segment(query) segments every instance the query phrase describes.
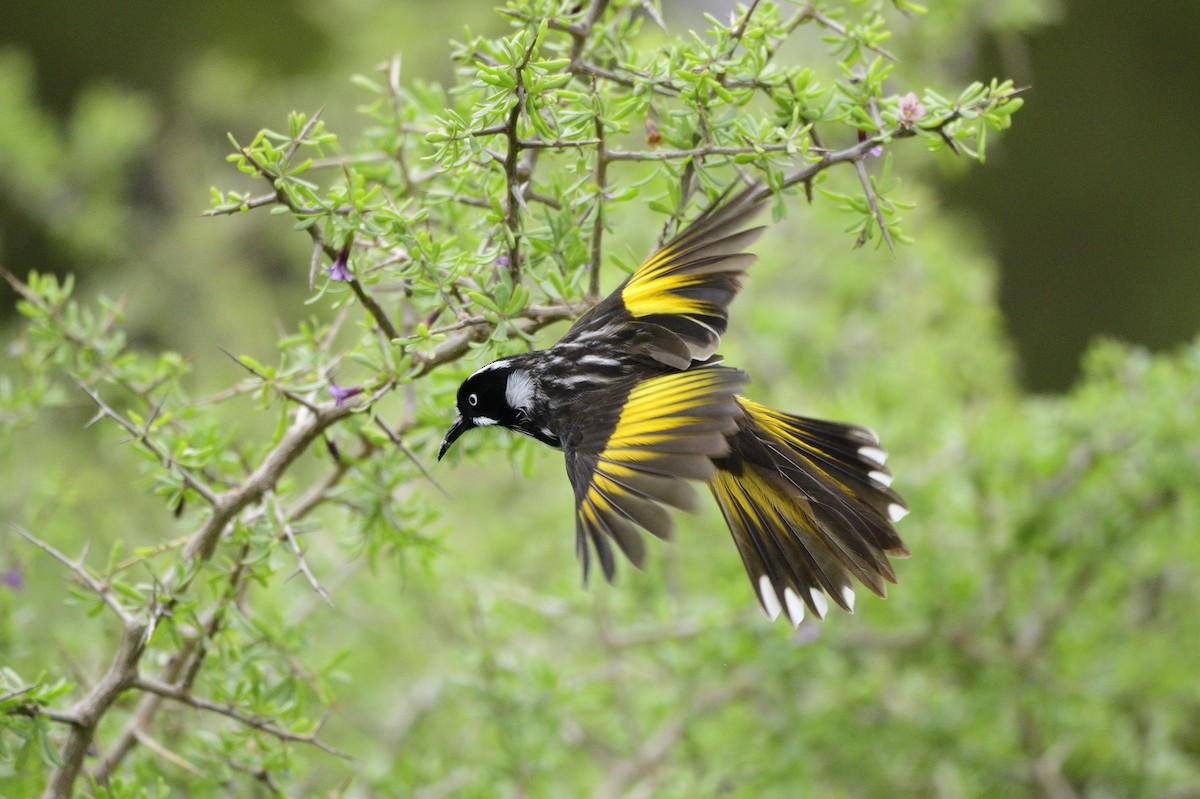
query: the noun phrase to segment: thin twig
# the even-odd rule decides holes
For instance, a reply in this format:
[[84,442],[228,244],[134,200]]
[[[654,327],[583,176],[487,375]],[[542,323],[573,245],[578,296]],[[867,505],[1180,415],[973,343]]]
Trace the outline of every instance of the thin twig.
[[[867,170],[865,160],[861,159],[854,161],[855,169],[863,189],[865,198],[872,213],[880,229],[882,237],[892,254],[895,255],[895,246],[892,239],[887,221],[878,202],[878,199]],[[863,239],[865,243],[865,230]]]
[[[836,20],[829,17],[819,11],[813,6],[807,6],[802,12],[804,18],[814,20],[820,25],[846,38],[858,40],[857,37],[852,36],[846,27]],[[864,47],[893,62],[898,61],[897,57],[889,51],[879,46],[861,42]]]
[[137,728],[135,732],[138,742],[147,749],[161,758],[197,776],[203,775],[203,771],[186,759],[165,747],[143,730]]
[[[35,703],[25,703],[4,711],[13,715],[19,715],[31,718],[44,717],[56,722],[74,726],[80,725],[81,721],[77,715],[45,708]],[[11,691],[0,697],[0,704],[37,689],[38,685],[32,685]]]
[[[263,162],[248,148],[242,148],[241,153],[260,176],[276,187],[275,194],[278,203],[297,216],[302,215],[300,208],[292,199],[284,187],[284,174],[275,170]],[[351,277],[347,282],[355,296],[391,341],[401,336],[382,307],[366,290],[357,278]],[[325,240],[319,225],[308,225],[307,230],[315,245],[320,246],[323,252],[332,260],[337,258],[338,251]],[[288,157],[292,154],[315,125],[320,112],[307,121],[307,123],[288,149]]]
[[[882,237],[891,253],[895,256],[895,248],[887,221],[882,211],[877,194],[869,176],[865,160],[855,161],[855,167],[869,207],[880,229]],[[876,97],[870,96],[868,100],[868,110],[877,130],[882,130],[883,125]],[[865,243],[865,238],[869,228],[864,227],[862,243]]]
[[[449,336],[435,347],[431,356],[415,351],[409,353],[416,369],[407,376],[411,379],[419,378],[439,366],[456,360],[468,351],[471,344],[486,340],[497,325],[487,320],[483,320]],[[508,324],[524,334],[531,334],[552,323],[576,318],[591,306],[592,302],[586,301],[582,303],[565,303],[561,305],[545,306],[540,314],[534,316],[527,307],[524,317],[518,321],[507,320]]]
[[263,500],[273,509],[273,514],[283,536],[296,558],[299,570],[305,577],[314,591],[330,608],[334,607],[332,599],[313,573],[297,540],[294,529],[287,519],[280,504],[276,500],[273,491],[268,491]]
[[747,29],[749,21],[756,10],[760,0],[753,0],[741,18],[737,26],[731,34],[729,41],[730,45],[726,57],[731,56],[742,39]]
[[[347,282],[356,297],[376,322],[390,341],[401,337],[399,332],[381,306],[366,290],[357,278],[353,278]],[[308,230],[315,231],[317,226],[312,226]]]
[[700,146],[686,149],[666,150],[636,150],[632,151],[616,150],[608,150],[608,161],[655,161],[682,160],[688,158],[700,158],[711,155],[731,156],[757,154],[772,152],[790,152],[796,149],[795,143],[790,138],[788,141],[776,143],[761,143],[745,146],[727,146],[708,143]]
[[137,441],[143,444],[164,466],[180,474],[186,484],[195,491],[210,505],[216,502],[216,496],[208,486],[197,478],[185,467],[167,453],[162,451],[150,438],[148,432],[149,420],[144,428],[140,428],[122,416],[104,402],[97,392],[80,379],[74,378],[77,385],[94,401],[103,416],[110,418],[123,428]]
[[264,382],[273,386],[284,397],[314,413],[318,412],[318,406],[309,400],[278,385],[277,382],[221,345],[217,345],[218,349],[227,356],[236,364]]
[[597,142],[595,158],[594,179],[597,187],[591,239],[591,262],[587,297],[598,298],[600,289],[600,275],[602,263],[602,241],[605,229],[604,212],[607,183],[607,168],[609,160],[609,152],[606,145],[604,123],[598,112],[593,120]]
[[140,677],[132,681],[130,687],[158,695],[187,705],[196,709],[224,716],[284,741],[308,744],[340,758],[353,761],[351,756],[320,740],[317,736],[319,729],[311,733],[298,733],[281,728],[267,719],[243,713],[233,706],[216,703],[194,695],[189,691],[185,691],[151,678]]
[[30,533],[18,525],[12,525],[12,529],[32,544],[50,555],[69,568],[86,587],[102,599],[105,603],[124,623],[128,624],[134,621],[133,617],[120,603],[108,584],[97,580],[85,567],[82,560],[73,560],[51,545]]

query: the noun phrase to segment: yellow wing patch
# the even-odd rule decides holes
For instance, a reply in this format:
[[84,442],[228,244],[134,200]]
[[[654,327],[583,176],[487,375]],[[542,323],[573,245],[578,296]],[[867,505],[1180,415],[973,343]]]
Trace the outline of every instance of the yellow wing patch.
[[[742,229],[758,206],[746,199],[702,216],[691,226],[649,258],[629,277],[616,294],[625,310],[633,319],[646,322],[643,330],[659,327],[667,343],[678,345],[666,349],[674,352],[679,344],[685,347],[692,361],[703,361],[715,352],[727,324],[728,306],[740,289],[747,270],[756,257],[744,251],[759,235],[761,228]],[[674,366],[674,362],[663,360],[668,365]]]
[[622,299],[626,308],[631,315],[638,318],[657,314],[678,315],[711,315],[719,313],[721,309],[706,301],[677,294],[682,289],[703,285],[706,276],[691,274],[668,274],[671,265],[670,252],[660,252],[654,256],[636,272],[622,290]]
[[744,381],[743,373],[719,366],[663,375],[638,383],[628,395],[612,432],[589,454],[584,446],[569,458],[578,468],[568,467],[576,486],[578,547],[586,568],[589,542],[598,555],[606,577],[611,579],[614,567],[609,540],[615,541],[635,565],[642,565],[644,546],[637,526],[663,538],[671,532],[670,516],[658,503],[691,510],[696,498],[684,479],[707,480],[713,475],[712,459],[728,452],[726,435],[736,429],[736,391]]

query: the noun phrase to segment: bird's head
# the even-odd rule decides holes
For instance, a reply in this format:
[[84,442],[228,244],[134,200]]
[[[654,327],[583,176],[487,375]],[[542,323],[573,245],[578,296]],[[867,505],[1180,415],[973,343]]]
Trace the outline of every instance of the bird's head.
[[505,358],[482,367],[464,381],[457,393],[457,417],[445,436],[438,455],[439,461],[462,434],[473,428],[497,425],[518,431],[545,441],[549,433],[536,426],[531,418],[534,402],[535,384],[528,370],[521,366],[515,358]]

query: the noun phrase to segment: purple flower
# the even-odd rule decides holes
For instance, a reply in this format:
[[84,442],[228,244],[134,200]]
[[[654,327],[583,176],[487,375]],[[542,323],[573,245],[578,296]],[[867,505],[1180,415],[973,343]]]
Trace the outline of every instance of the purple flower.
[[14,592],[21,592],[24,588],[24,580],[23,576],[24,568],[21,564],[15,564],[0,575],[0,583],[6,586]]
[[499,255],[495,260],[495,265],[501,267],[508,267],[510,263],[510,258],[506,255]]
[[362,393],[364,387],[358,386],[343,387],[331,380],[328,390],[334,399],[336,407],[342,407],[347,400]]
[[348,260],[350,252],[350,248],[348,244],[340,250],[336,258],[328,269],[328,274],[331,280],[348,282],[353,279],[353,275],[348,269]]
[[899,99],[898,106],[899,117],[902,123],[909,125],[923,117],[926,113],[926,109],[914,92],[910,92]]

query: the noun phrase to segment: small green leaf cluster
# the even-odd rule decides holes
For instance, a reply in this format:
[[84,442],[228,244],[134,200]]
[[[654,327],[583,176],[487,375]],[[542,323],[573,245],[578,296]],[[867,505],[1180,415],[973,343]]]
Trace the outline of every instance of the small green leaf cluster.
[[14,776],[21,771],[32,767],[30,758],[38,758],[47,768],[61,765],[61,756],[53,743],[52,722],[37,712],[37,708],[54,706],[75,687],[65,680],[53,678],[45,674],[27,683],[11,668],[0,668],[0,778]]

